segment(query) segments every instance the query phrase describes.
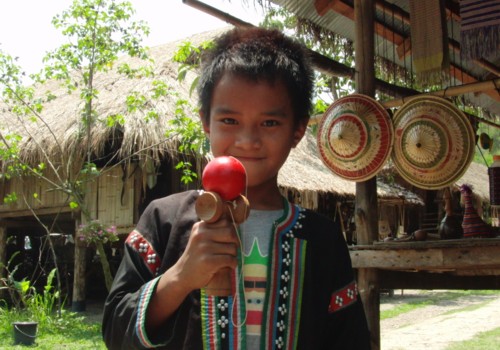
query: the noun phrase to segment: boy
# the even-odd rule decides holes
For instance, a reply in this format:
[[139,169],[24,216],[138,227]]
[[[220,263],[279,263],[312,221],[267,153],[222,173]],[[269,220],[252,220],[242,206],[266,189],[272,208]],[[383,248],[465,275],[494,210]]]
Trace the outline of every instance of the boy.
[[[233,30],[221,36],[205,61],[199,83],[200,117],[214,156],[233,156],[242,162],[247,172],[247,188],[245,194],[250,203],[250,216],[238,229],[226,218],[211,224],[198,220],[194,207],[199,191],[189,191],[153,201],[144,212],[135,230],[127,238],[124,257],[105,305],[103,324],[104,339],[110,349],[140,349],[147,348],[178,349],[369,349],[369,334],[363,309],[356,290],[348,251],[337,224],[322,216],[291,204],[279,192],[277,181],[278,173],[292,148],[298,144],[306,131],[311,105],[313,73],[303,47],[276,31],[261,29]],[[218,270],[231,267],[235,289],[234,296],[216,297],[207,294],[205,287]]]

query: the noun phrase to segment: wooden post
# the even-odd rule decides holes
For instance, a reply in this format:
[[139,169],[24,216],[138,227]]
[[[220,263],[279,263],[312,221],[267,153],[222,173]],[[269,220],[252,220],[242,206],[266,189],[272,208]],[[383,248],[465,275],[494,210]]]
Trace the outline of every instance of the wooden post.
[[[355,0],[354,5],[356,30],[355,43],[355,79],[357,92],[368,96],[373,97],[375,92],[374,58],[374,22],[375,2],[371,0]],[[376,176],[366,181],[356,183],[355,220],[358,244],[371,244],[378,239],[377,225],[378,215],[377,190]],[[377,274],[377,269],[358,269],[358,286],[364,306],[367,319],[371,334],[371,342],[372,350],[380,350],[380,316],[379,312],[380,302]]]
[[134,167],[134,186],[133,213],[133,217],[132,224],[135,225],[138,221],[141,213],[140,212],[141,202],[142,204],[145,195],[145,193],[143,197],[143,177],[148,175],[138,165]]
[[77,220],[75,224],[75,241],[74,264],[74,278],[72,298],[72,311],[77,312],[82,312],[86,310],[86,281],[85,277],[86,273],[86,248],[85,244],[81,244],[76,234],[78,230],[79,221]]
[[[6,277],[6,271],[4,267],[6,266],[7,262],[7,231],[6,227],[2,226],[0,226],[0,280],[5,277]],[[3,298],[4,295],[2,291],[0,291],[0,298]]]

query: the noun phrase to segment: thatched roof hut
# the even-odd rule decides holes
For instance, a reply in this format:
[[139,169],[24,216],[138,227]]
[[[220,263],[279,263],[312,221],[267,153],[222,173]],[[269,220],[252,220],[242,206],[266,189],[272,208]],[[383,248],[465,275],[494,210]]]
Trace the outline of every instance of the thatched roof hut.
[[[117,160],[124,159],[133,159],[143,166],[150,160],[157,166],[163,158],[177,158],[176,140],[165,138],[165,132],[175,112],[177,98],[181,98],[187,101],[194,107],[197,102],[196,97],[189,94],[190,83],[194,78],[193,74],[182,84],[177,80],[178,64],[171,60],[180,43],[188,41],[195,45],[211,39],[226,29],[221,29],[191,36],[185,39],[150,48],[149,53],[154,62],[154,75],[131,79],[125,78],[114,69],[104,74],[100,73],[95,76],[95,86],[99,93],[95,106],[98,117],[97,126],[92,128],[90,148],[95,158],[110,157],[106,153],[112,151]],[[0,108],[0,129],[2,133],[17,132],[24,136],[20,145],[20,157],[33,164],[50,158],[54,163],[63,164],[75,150],[83,160],[86,150],[86,137],[81,116],[83,106],[78,92],[68,94],[66,89],[53,80],[43,85],[34,87],[40,96],[48,93],[57,97],[46,103],[41,115],[42,120],[30,121],[23,121],[5,106]],[[291,154],[279,177],[279,183],[282,188],[300,192],[309,199],[309,206],[314,207],[318,194],[332,193],[341,198],[353,198],[355,194],[355,183],[340,178],[329,171],[318,156],[314,137],[309,134]],[[153,80],[161,80],[176,93],[157,100],[151,99],[149,103],[154,103],[154,108],[160,113],[154,118],[147,118],[148,104],[145,110],[128,111],[125,101],[125,97],[135,92],[150,97]],[[410,191],[397,186],[390,186],[381,182],[378,187],[379,199],[386,200],[405,198],[407,203],[422,205],[422,199]],[[122,124],[114,127],[106,127],[107,117],[123,115]],[[133,67],[145,64],[139,60],[122,57],[116,65],[127,63]],[[192,109],[186,111],[193,118],[199,118]]]
[[[303,193],[311,192],[324,193],[334,193],[339,197],[345,199],[351,199],[356,195],[355,182],[344,179],[332,173],[323,163],[319,156],[317,148],[316,139],[309,132],[294,150],[293,149],[287,161],[284,165],[278,179],[281,186],[287,188],[291,188]],[[377,186],[378,198],[383,202],[404,202],[411,205],[423,205],[423,199],[411,191],[396,184],[388,184],[382,181],[378,181]]]
[[[118,150],[117,159],[125,159],[133,156],[142,160],[151,159],[158,161],[164,157],[172,155],[175,151],[175,144],[165,137],[165,131],[175,112],[176,102],[179,98],[185,99],[195,106],[196,100],[188,94],[189,84],[180,83],[177,79],[177,71],[178,65],[172,62],[172,57],[182,41],[181,40],[154,47],[149,50],[150,57],[154,60],[153,66],[154,74],[150,76],[144,75],[129,80],[115,69],[125,62],[133,68],[147,65],[147,62],[127,57],[120,58],[113,69],[106,73],[97,73],[94,79],[94,87],[100,92],[94,103],[97,119],[96,125],[92,128],[90,145],[92,153],[98,156],[102,156],[110,142],[114,143],[113,148]],[[27,119],[23,121],[6,107],[0,107],[0,129],[3,133],[18,132],[24,137],[21,143],[21,158],[31,163],[42,161],[47,157],[57,159],[63,154],[75,150],[83,155],[86,151],[86,137],[82,120],[83,103],[77,90],[69,95],[66,88],[56,81],[50,81],[35,88],[38,95],[43,96],[50,93],[54,98],[44,104],[44,109],[40,114],[42,120],[31,121]],[[139,94],[147,96],[149,100],[144,107],[133,110],[127,108],[126,97],[133,94]],[[171,89],[172,93],[159,99],[151,98],[153,81],[161,81]],[[208,32],[185,39],[197,44],[209,39],[218,32]],[[122,124],[115,127],[107,127],[107,117],[123,115]],[[148,118],[147,114],[153,107],[159,112],[156,116]],[[191,109],[192,117],[196,117]],[[194,78],[188,77],[188,81]]]

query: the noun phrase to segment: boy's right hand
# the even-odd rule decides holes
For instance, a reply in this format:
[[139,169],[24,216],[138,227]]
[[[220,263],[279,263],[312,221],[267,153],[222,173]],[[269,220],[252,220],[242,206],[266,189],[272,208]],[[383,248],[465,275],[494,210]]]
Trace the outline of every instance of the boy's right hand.
[[237,250],[239,242],[233,222],[224,218],[222,218],[214,223],[208,223],[204,221],[200,221],[194,224],[187,246],[180,258],[174,266],[178,273],[179,281],[189,292],[193,290],[205,287],[212,279],[215,274],[220,270],[224,268],[235,268],[237,265]]
[[237,264],[237,249],[239,242],[233,222],[226,219],[221,219],[214,223],[200,221],[194,224],[191,233],[186,249],[176,263],[162,275],[151,298],[147,313],[147,330],[153,334],[159,330],[160,325],[175,312],[189,293],[194,290],[204,288],[219,270],[226,268],[235,268]]

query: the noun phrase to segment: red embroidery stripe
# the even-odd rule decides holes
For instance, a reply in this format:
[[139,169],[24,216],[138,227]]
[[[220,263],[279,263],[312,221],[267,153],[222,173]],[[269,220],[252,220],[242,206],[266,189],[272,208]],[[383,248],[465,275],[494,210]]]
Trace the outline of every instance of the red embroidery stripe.
[[129,235],[126,240],[126,244],[135,250],[142,258],[154,276],[157,276],[160,265],[160,259],[158,255],[151,245],[143,236],[139,231],[133,230]]
[[357,300],[357,287],[354,281],[349,284],[343,288],[333,293],[332,292],[329,308],[329,312],[331,313],[335,312],[352,304]]
[[209,333],[208,331],[210,341],[211,349],[217,349],[217,338],[218,336],[216,330],[216,319],[217,317],[214,302],[215,304],[215,298],[213,297],[209,297],[207,296],[208,301],[209,317]]

